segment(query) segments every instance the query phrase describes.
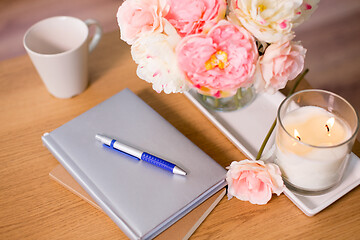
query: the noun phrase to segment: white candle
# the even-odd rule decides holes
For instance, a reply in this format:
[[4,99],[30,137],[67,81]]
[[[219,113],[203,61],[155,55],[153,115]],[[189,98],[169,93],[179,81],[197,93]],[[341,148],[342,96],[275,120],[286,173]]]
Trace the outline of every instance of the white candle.
[[289,183],[300,189],[312,191],[318,191],[326,189],[332,186],[338,182],[341,176],[349,155],[349,146],[346,144],[338,145],[351,138],[351,131],[349,126],[339,117],[319,107],[311,106],[305,106],[287,113],[282,120],[282,123],[287,132],[286,132],[279,127],[276,139],[276,162],[280,167],[285,178]]

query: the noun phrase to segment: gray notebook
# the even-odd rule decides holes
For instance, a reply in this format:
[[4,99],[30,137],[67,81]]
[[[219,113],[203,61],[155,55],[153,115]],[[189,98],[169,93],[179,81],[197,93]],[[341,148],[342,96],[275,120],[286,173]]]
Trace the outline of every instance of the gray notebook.
[[[42,139],[44,144],[57,159],[108,215],[122,230],[130,239],[149,239],[153,238],[216,192],[226,185],[225,178],[226,170],[208,156],[138,97],[127,88],[119,93],[51,132],[43,135]],[[126,144],[150,153],[174,163],[187,172],[186,176],[176,175],[145,162],[130,157],[105,147],[95,139],[95,134],[104,134]]]

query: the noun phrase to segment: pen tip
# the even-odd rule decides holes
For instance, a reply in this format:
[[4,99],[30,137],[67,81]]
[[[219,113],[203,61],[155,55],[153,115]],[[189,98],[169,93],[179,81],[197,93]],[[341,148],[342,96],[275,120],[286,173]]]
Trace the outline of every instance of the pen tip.
[[173,173],[176,174],[185,176],[186,175],[188,174],[183,170],[180,168],[176,166],[173,168]]

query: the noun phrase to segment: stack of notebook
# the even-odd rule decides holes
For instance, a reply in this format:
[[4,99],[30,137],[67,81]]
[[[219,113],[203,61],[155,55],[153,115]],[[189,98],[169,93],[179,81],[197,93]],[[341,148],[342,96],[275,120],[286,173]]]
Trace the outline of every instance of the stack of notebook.
[[[187,238],[220,200],[224,194],[225,178],[226,170],[208,156],[139,98],[129,90],[126,89],[67,123],[51,132],[43,135],[42,139],[44,144],[52,153],[66,170],[60,167],[53,170],[51,176],[68,188],[104,211],[120,228],[130,239],[150,239],[155,237],[170,236],[175,232],[177,236],[183,230],[183,237]],[[176,175],[148,163],[136,160],[125,155],[104,147],[95,138],[95,134],[103,134],[127,144],[158,156],[175,164],[187,172],[186,176]],[[73,177],[80,186],[72,182]],[[66,171],[72,176],[66,175]]]

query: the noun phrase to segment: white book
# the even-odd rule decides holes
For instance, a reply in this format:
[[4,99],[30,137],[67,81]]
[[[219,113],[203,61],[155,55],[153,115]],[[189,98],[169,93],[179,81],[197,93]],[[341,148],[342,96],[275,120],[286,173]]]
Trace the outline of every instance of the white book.
[[[119,93],[51,132],[43,135],[42,139],[44,144],[57,159],[103,210],[122,230],[130,239],[151,239],[160,233],[226,185],[225,176],[226,170],[207,155],[138,97],[127,88]],[[95,134],[101,134],[111,137],[132,147],[140,149],[169,161],[175,164],[187,172],[186,176],[176,175],[148,163],[130,157],[102,146],[95,138]]]

